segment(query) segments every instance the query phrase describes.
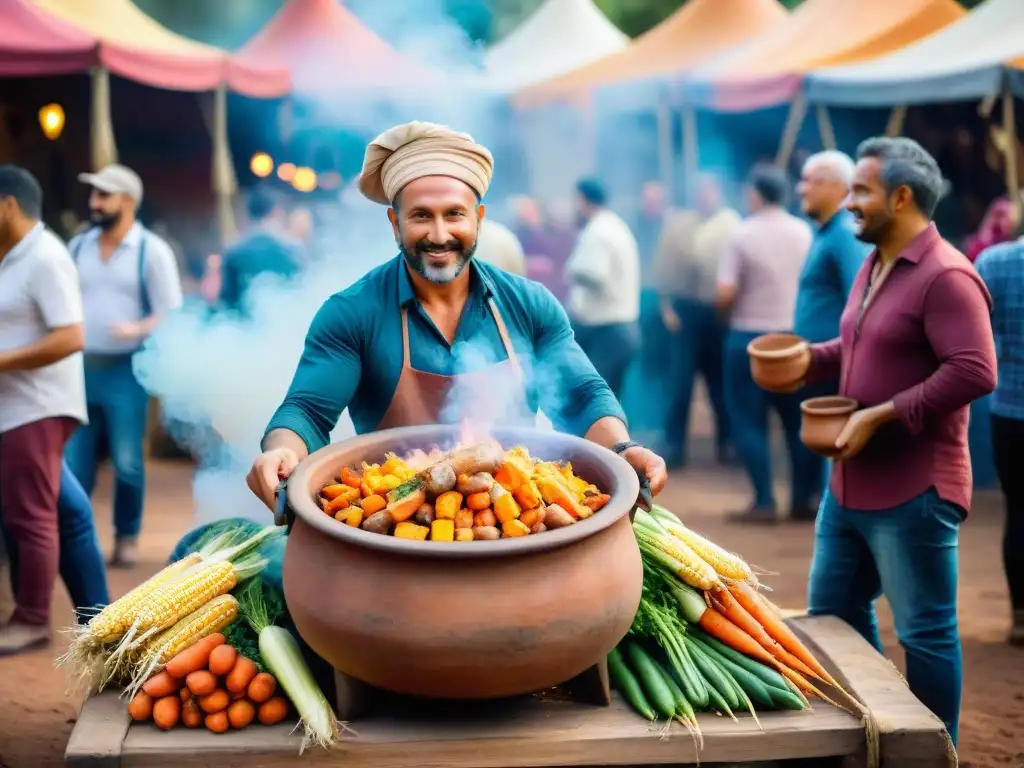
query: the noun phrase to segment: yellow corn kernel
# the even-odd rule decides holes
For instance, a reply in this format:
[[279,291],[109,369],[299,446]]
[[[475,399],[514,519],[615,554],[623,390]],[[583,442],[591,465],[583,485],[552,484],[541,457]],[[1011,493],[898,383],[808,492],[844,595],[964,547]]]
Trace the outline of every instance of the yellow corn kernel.
[[386,490],[389,491],[393,490],[402,484],[402,480],[394,474],[386,474],[381,479],[381,487]]
[[389,454],[386,460],[380,468],[381,475],[396,474],[396,471],[404,467],[405,465],[404,461],[395,454]]
[[106,607],[88,622],[88,637],[91,642],[102,643],[111,643],[122,638],[134,621],[138,613],[151,595],[162,586],[178,578],[188,569],[202,561],[202,557],[197,553],[191,553],[184,558],[167,566],[146,581]]
[[674,536],[684,543],[721,576],[727,579],[738,581],[748,581],[753,579],[753,575],[748,565],[740,558],[694,532],[681,523],[670,522],[661,524]]
[[191,573],[159,588],[146,600],[146,604],[138,614],[139,632],[143,632],[153,629],[166,629],[187,615],[200,608],[213,599],[228,592],[236,586],[237,579],[233,565],[227,561],[221,561],[201,566]]
[[157,664],[164,664],[181,651],[213,633],[220,632],[231,624],[239,616],[239,603],[233,596],[226,594],[213,599],[205,605],[178,621],[175,625],[161,633],[146,644],[150,650],[151,658],[155,655]]
[[454,540],[454,534],[455,528],[453,520],[440,519],[436,519],[431,523],[430,536],[431,541],[443,541],[450,542]]
[[505,537],[519,537],[528,535],[531,531],[523,522],[517,519],[511,519],[502,523],[502,532]]
[[472,528],[464,528],[462,529],[455,529],[454,534],[454,540],[458,542],[467,542],[475,540]]
[[425,540],[430,532],[429,528],[425,526],[421,526],[415,523],[406,521],[398,524],[394,531],[394,537],[399,538],[422,541]]

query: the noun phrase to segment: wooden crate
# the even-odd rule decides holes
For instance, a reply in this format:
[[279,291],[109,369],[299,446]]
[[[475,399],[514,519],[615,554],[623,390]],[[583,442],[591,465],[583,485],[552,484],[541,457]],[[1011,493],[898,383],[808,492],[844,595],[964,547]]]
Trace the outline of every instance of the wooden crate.
[[[692,739],[677,726],[666,736],[662,724],[650,724],[631,711],[617,696],[608,708],[527,697],[509,701],[423,707],[407,701],[385,714],[373,714],[355,724],[356,732],[329,751],[311,748],[299,756],[301,740],[291,724],[272,727],[255,726],[222,735],[180,728],[163,733],[151,725],[129,725],[125,704],[112,692],[87,699],[68,745],[64,764],[70,768],[158,768],[357,765],[361,768],[531,768],[563,766],[660,766],[709,765],[853,767],[866,765],[864,727],[858,718],[818,701],[813,712],[766,712],[760,716],[762,731],[748,715],[736,722],[711,714],[699,716],[706,743],[698,755]],[[837,678],[871,710],[880,732],[882,765],[903,768],[939,768],[953,762],[942,723],[913,696],[894,667],[844,623],[832,617],[793,618],[788,621]]]

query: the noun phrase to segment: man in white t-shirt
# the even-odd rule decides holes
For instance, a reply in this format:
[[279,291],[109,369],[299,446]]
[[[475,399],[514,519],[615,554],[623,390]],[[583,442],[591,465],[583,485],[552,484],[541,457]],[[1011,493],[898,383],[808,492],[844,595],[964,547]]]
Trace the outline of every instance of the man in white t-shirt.
[[23,652],[50,642],[50,603],[59,565],[58,505],[63,449],[73,430],[87,419],[81,351],[84,344],[82,304],[75,268],[64,244],[40,222],[42,191],[37,181],[23,168],[0,164],[0,505],[5,533],[17,554],[16,609],[9,623],[0,630],[0,656]]
[[493,265],[509,273],[522,276],[526,276],[526,261],[522,246],[518,238],[512,230],[500,223],[486,217],[481,223],[479,228],[475,258]]
[[569,311],[577,341],[597,370],[620,399],[626,372],[639,347],[640,278],[639,255],[636,239],[624,221],[607,207],[607,194],[603,185],[594,179],[584,179],[577,183],[577,208],[582,228],[572,255],[566,265],[566,275],[571,285]]

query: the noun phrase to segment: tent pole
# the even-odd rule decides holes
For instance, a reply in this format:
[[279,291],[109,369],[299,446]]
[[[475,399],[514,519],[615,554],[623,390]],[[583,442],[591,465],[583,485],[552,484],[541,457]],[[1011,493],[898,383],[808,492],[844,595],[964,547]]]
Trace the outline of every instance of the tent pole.
[[816,108],[816,113],[820,137],[821,139],[823,148],[827,150],[834,150],[838,147],[833,126],[831,122],[830,115],[827,106],[823,104],[819,104]]
[[109,164],[117,162],[118,156],[112,123],[109,72],[105,67],[95,67],[90,70],[91,86],[91,118],[90,133],[91,159],[93,170],[97,171]]
[[1009,197],[1019,215],[1021,211],[1021,200],[1017,156],[1018,141],[1016,127],[1014,94],[1010,85],[1006,84],[1002,95],[1003,123],[1003,128],[1005,135],[1005,177]]
[[656,111],[659,153],[659,176],[665,187],[668,199],[674,199],[673,149],[672,132],[672,114],[667,101],[663,100],[658,106]]
[[885,136],[892,137],[898,136],[902,133],[903,127],[907,113],[907,105],[896,105],[893,108],[888,119],[885,130]]
[[[203,109],[204,118],[211,135],[211,185],[216,199],[218,224],[222,246],[231,242],[237,234],[234,211],[234,198],[239,189],[228,138],[227,103],[227,85],[221,82],[213,93],[212,108]],[[204,100],[204,104],[209,106],[210,102]]]
[[785,127],[775,161],[777,167],[786,168],[793,152],[806,114],[806,100],[803,92],[799,91],[791,103]]
[[[684,189],[692,192],[695,178],[699,170],[699,150],[697,120],[696,109],[691,105],[683,105],[681,117],[683,165],[683,181]],[[693,203],[688,194],[686,202],[688,205]]]

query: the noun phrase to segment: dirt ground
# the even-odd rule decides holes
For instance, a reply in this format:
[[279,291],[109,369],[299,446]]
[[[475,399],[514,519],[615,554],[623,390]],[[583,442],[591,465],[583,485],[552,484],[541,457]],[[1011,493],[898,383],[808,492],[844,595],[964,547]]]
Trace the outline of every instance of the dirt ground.
[[[973,768],[1024,767],[1024,649],[1010,648],[1004,641],[1009,624],[1006,588],[1000,565],[1001,508],[998,493],[981,493],[961,538],[960,620],[964,647],[965,680],[960,752],[961,765]],[[782,607],[799,608],[805,605],[805,590],[812,546],[812,527],[791,523],[768,530],[726,524],[722,513],[739,508],[746,502],[746,487],[739,470],[715,468],[705,457],[695,455],[694,466],[673,476],[661,501],[702,532],[764,568],[782,574],[769,580]],[[0,768],[41,768],[60,765],[67,740],[73,727],[80,698],[66,695],[64,675],[52,663],[65,644],[61,639],[49,650],[0,662],[0,680],[6,693],[0,700]],[[158,569],[181,534],[191,526],[190,466],[176,463],[151,463],[141,565],[133,571],[110,572],[112,594],[120,595]],[[109,488],[106,477],[96,500],[103,544],[109,544]],[[71,621],[70,605],[62,588],[55,598],[54,625],[62,626]],[[899,666],[903,656],[891,631],[891,619],[882,609],[887,649]]]

